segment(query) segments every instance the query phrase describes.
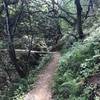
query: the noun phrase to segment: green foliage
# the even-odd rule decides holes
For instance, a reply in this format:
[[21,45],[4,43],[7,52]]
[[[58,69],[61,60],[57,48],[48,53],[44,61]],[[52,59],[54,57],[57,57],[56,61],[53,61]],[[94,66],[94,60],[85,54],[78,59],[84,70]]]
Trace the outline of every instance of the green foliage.
[[39,67],[38,65],[38,69],[43,68],[43,66],[45,66],[50,60],[52,56],[52,54],[48,54],[44,56],[40,62]]
[[2,41],[0,41],[0,49],[7,47],[6,46],[4,42]]
[[31,90],[34,86],[34,82],[36,81],[37,77],[36,77],[40,70],[41,69],[49,62],[51,58],[51,54],[46,54],[48,55],[43,56],[39,62],[39,65],[35,67],[35,69],[30,71],[29,75],[25,78],[20,78],[9,84],[12,84],[1,92],[3,93],[1,94],[0,95],[0,100],[23,100],[23,97],[25,93]]
[[85,78],[91,74],[98,72],[99,72],[100,68],[99,59],[100,61],[100,55],[96,55],[94,56],[90,59],[86,59],[84,63],[82,63],[80,67],[81,67],[80,75],[81,74],[84,78],[85,76]]
[[89,96],[89,94],[93,89],[93,88],[89,86],[85,86],[84,81],[87,77],[94,74],[99,71],[100,71],[100,35],[98,34],[93,35],[92,33],[92,35],[84,40],[84,42],[80,42],[80,41],[73,44],[73,46],[67,50],[66,51],[68,52],[63,53],[63,54],[60,60],[59,67],[57,74],[55,77],[55,81],[53,86],[54,92],[53,90],[55,100],[84,100],[88,100]]

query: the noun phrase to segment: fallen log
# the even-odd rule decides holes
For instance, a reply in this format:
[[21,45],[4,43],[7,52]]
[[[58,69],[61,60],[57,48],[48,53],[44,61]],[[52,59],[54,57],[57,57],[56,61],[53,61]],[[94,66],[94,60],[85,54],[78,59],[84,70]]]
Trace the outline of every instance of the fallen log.
[[[56,52],[50,52],[46,51],[48,52],[44,51],[35,51],[31,50],[31,54],[36,54],[34,53],[41,54],[51,54]],[[29,51],[30,50],[20,49],[15,49],[15,52],[18,53],[28,53]],[[7,49],[0,49],[0,52],[7,52]]]

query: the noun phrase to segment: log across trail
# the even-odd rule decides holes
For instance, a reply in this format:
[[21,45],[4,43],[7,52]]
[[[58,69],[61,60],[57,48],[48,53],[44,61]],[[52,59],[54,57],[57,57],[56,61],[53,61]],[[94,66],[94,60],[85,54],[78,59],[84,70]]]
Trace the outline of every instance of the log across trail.
[[60,56],[60,53],[58,52],[55,53],[54,52],[51,60],[49,64],[48,63],[46,67],[45,68],[45,70],[44,68],[38,76],[37,76],[38,78],[37,83],[36,81],[35,85],[36,83],[35,88],[25,95],[24,100],[52,100],[51,85],[53,81],[53,77],[57,69],[58,64]]
[[[51,54],[56,52],[43,51],[34,51],[32,49],[30,53],[33,54],[35,53],[40,54]],[[21,54],[30,52],[28,51],[30,50],[21,49],[15,49],[15,52]],[[7,49],[0,49],[1,52],[7,52]]]

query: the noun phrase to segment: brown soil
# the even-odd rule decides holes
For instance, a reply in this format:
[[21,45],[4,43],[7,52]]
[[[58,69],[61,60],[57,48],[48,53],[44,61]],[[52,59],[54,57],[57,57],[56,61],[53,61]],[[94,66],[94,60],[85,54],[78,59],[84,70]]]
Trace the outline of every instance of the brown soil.
[[87,83],[88,84],[97,85],[95,84],[100,85],[100,73],[96,73],[96,74],[89,76],[86,81]]
[[59,52],[55,52],[57,53],[54,53],[51,61],[45,68],[46,69],[42,70],[42,72],[38,75],[38,79],[36,83],[36,87],[27,94],[25,96],[24,100],[54,100],[52,99],[51,86],[52,81],[53,83],[53,79],[54,73],[55,73],[57,69],[58,63],[60,57],[60,53]]

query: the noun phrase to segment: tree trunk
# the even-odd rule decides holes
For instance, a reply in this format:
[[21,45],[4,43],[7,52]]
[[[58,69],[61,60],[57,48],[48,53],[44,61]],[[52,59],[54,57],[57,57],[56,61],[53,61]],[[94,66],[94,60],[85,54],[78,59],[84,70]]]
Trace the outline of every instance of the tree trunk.
[[91,14],[92,16],[94,11],[93,4],[93,0],[89,0],[88,9],[86,13],[85,19],[87,19],[90,12],[93,12]]
[[25,72],[23,70],[20,66],[21,65],[18,65],[15,52],[13,41],[13,35],[10,29],[9,22],[10,22],[9,18],[8,5],[6,0],[4,0],[3,4],[4,6],[5,22],[6,24],[5,31],[7,38],[8,50],[9,56],[12,62],[16,69],[16,70],[18,73],[20,77],[24,77],[25,76]]
[[81,15],[82,17],[81,12],[82,14],[82,8],[80,2],[80,0],[75,0],[75,4],[77,9],[77,31],[79,35],[79,38],[82,39],[84,38],[84,36],[82,28],[82,20]]

